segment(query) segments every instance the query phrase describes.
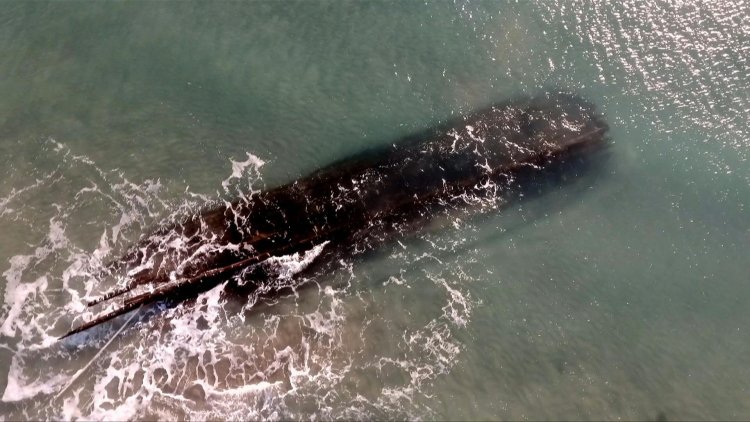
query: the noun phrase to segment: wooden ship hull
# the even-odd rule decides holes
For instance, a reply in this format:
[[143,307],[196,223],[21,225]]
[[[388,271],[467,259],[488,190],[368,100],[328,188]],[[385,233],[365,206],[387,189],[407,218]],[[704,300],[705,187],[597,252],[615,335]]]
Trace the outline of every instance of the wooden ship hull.
[[[543,171],[550,165],[597,150],[606,144],[607,125],[591,104],[574,95],[554,93],[500,104],[468,114],[385,147],[371,150],[332,164],[296,181],[252,195],[187,218],[179,223],[166,226],[145,237],[110,268],[114,271],[128,271],[128,283],[91,300],[89,306],[119,299],[119,306],[73,328],[64,337],[80,332],[147,304],[190,297],[263,265],[269,258],[303,252],[321,244],[338,254],[354,247],[372,247],[392,233],[428,217],[429,210],[467,194],[480,193],[488,187],[511,188],[518,173]],[[264,283],[263,277],[256,277],[250,283]]]

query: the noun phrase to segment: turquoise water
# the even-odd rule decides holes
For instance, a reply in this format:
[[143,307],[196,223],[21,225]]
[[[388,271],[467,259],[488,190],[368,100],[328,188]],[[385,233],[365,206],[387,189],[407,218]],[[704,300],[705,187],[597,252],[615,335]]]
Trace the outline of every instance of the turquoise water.
[[[741,0],[692,4],[657,2],[306,2],[6,3],[0,4],[0,281],[4,300],[0,314],[0,415],[6,419],[241,419],[266,418],[584,419],[750,419],[749,263],[750,235],[750,7]],[[159,221],[241,193],[286,182],[367,147],[388,143],[447,118],[522,94],[532,95],[548,88],[575,91],[596,104],[609,122],[612,147],[602,169],[523,201],[441,217],[419,233],[408,233],[363,259],[343,260],[338,271],[317,277],[293,294],[240,311],[221,301],[220,288],[203,295],[194,306],[177,307],[124,330],[97,356],[114,331],[60,343],[55,340],[82,310],[82,295],[114,285],[116,280],[96,280],[88,269],[115,257]],[[305,258],[289,258],[290,272]]]

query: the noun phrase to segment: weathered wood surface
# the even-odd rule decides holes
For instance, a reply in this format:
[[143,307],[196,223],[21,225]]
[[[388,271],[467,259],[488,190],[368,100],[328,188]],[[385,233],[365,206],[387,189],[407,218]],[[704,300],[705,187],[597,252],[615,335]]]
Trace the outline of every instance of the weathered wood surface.
[[189,297],[272,257],[301,252],[326,242],[339,246],[369,241],[397,225],[421,219],[425,208],[489,186],[508,186],[516,173],[529,169],[542,170],[550,164],[603,147],[608,126],[590,104],[575,96],[566,94],[546,94],[535,98],[523,99],[487,108],[402,140],[390,146],[365,152],[330,165],[306,177],[188,218],[180,224],[167,226],[144,238],[112,268],[127,271],[130,277],[128,284],[89,301],[90,306],[109,301],[147,286],[146,290],[122,299],[121,306],[71,330],[65,337],[95,326],[143,305],[168,298]]

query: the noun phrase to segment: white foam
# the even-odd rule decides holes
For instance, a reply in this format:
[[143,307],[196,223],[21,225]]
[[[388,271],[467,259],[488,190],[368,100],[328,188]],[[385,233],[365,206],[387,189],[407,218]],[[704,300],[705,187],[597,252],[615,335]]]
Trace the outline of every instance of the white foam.
[[27,379],[23,374],[23,369],[19,364],[23,362],[14,358],[11,363],[8,376],[7,385],[2,397],[2,402],[13,402],[27,399],[35,396],[39,394],[51,394],[57,391],[68,379],[67,375],[53,372],[49,378],[32,380]]
[[[15,337],[18,330],[23,331],[26,324],[22,321],[18,322],[16,320],[21,314],[23,307],[30,295],[36,295],[47,288],[47,277],[40,277],[35,282],[29,283],[17,283],[14,287],[8,286],[6,289],[5,302],[10,308],[2,324],[0,331],[4,335],[8,337]],[[12,265],[21,262],[28,264],[28,261],[20,260],[12,261]],[[11,270],[6,271],[5,275],[14,268],[12,266]]]
[[202,386],[208,397],[218,397],[256,395],[262,393],[266,393],[278,391],[282,384],[281,382],[272,382],[262,381],[257,383],[244,385],[236,388],[218,389],[207,383],[203,382],[198,382],[197,384]]
[[301,272],[306,268],[321,254],[323,250],[330,242],[326,241],[316,245],[310,249],[300,253],[300,252],[288,255],[284,255],[267,259],[265,263],[272,265],[276,271],[275,276],[283,280],[289,280]]
[[[255,155],[248,152],[246,154],[248,158],[244,161],[240,161],[230,160],[232,168],[232,172],[230,176],[224,180],[221,184],[225,192],[226,193],[230,193],[229,187],[233,179],[240,179],[244,178],[247,171],[249,171],[257,174],[261,168],[266,162]],[[252,186],[248,186],[248,188],[252,188]]]
[[[222,284],[202,294],[193,301],[161,311],[122,333],[121,340],[113,344],[63,396],[55,409],[44,409],[41,417],[56,419],[122,420],[147,417],[207,419],[302,419],[314,416],[299,409],[298,402],[316,402],[318,416],[325,419],[346,417],[373,418],[372,409],[418,417],[426,415],[419,399],[428,384],[451,369],[461,348],[452,331],[469,323],[473,304],[470,293],[450,276],[460,265],[451,252],[462,239],[439,239],[423,238],[424,247],[406,247],[402,242],[387,264],[397,276],[388,277],[386,297],[414,287],[423,273],[413,276],[403,268],[410,265],[438,267],[428,285],[446,293],[439,303],[430,304],[434,317],[427,326],[403,326],[403,342],[364,350],[365,331],[370,322],[390,326],[390,315],[358,315],[357,299],[368,281],[352,260],[341,260],[339,269],[317,289],[295,291],[299,275],[326,251],[327,241],[302,252],[271,258],[263,263],[271,269],[273,287],[292,287],[297,296],[278,299],[279,306],[228,313]],[[117,280],[98,278],[96,270],[127,244],[126,229],[140,234],[149,228],[151,218],[173,217],[202,206],[211,198],[185,191],[192,200],[175,205],[159,199],[160,181],[130,182],[122,175],[100,170],[89,158],[72,155],[63,144],[54,147],[75,170],[93,172],[92,179],[78,189],[79,194],[109,203],[117,210],[108,226],[98,226],[93,245],[82,247],[66,237],[65,226],[75,227],[80,197],[59,205],[45,240],[32,253],[14,256],[5,275],[7,283],[2,333],[10,332],[20,342],[15,350],[55,350],[55,326],[63,317],[67,324],[71,314],[91,315],[83,300],[95,290],[104,290]],[[20,351],[14,355],[3,400],[21,400],[56,393],[76,372],[76,361],[60,372],[42,372]],[[346,390],[358,367],[391,366],[407,375],[405,384],[381,385],[379,395],[369,397]],[[232,174],[221,183],[224,194],[249,191],[239,184],[257,182],[263,161],[249,153],[245,161],[232,161]],[[187,259],[185,239],[170,234],[154,239],[161,252],[174,251]],[[370,174],[353,182],[353,192],[339,192],[342,201],[356,199],[362,185],[374,182]],[[57,265],[39,277],[31,271],[54,252]],[[212,245],[209,241],[199,254],[239,248],[243,245]],[[205,402],[188,397],[187,388],[199,385],[206,397]],[[52,291],[63,291],[66,303],[49,299],[59,297]],[[143,260],[141,269],[154,265],[150,259]],[[465,195],[466,203],[479,201],[475,196]],[[49,186],[51,179],[32,189]],[[316,304],[304,303],[314,296]]]
[[[48,241],[35,249],[32,255],[15,255],[10,260],[11,267],[2,274],[6,279],[6,287],[4,299],[7,313],[1,327],[0,332],[9,337],[15,337],[18,330],[27,332],[31,329],[26,322],[15,323],[22,314],[22,310],[30,296],[35,296],[47,288],[47,277],[41,277],[30,283],[22,283],[23,272],[33,263],[41,261],[54,251],[67,247],[68,243],[64,233],[64,229],[61,222],[52,218],[50,222],[49,231],[47,237]],[[41,299],[45,295],[40,295]]]

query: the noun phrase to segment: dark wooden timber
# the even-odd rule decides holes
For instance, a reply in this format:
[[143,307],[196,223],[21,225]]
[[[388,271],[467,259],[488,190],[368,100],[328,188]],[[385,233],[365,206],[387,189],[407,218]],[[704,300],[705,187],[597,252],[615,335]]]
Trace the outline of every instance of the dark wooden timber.
[[120,306],[72,329],[64,337],[83,331],[149,303],[191,295],[210,288],[269,258],[301,252],[326,242],[342,247],[360,242],[371,243],[390,227],[420,219],[426,207],[448,201],[464,193],[479,192],[487,186],[504,188],[520,171],[543,170],[549,164],[602,147],[608,127],[591,104],[573,95],[556,93],[523,99],[483,109],[383,148],[368,151],[330,165],[302,179],[189,217],[180,223],[166,226],[143,239],[111,268],[129,270],[129,283],[89,301],[90,307],[137,290],[143,290],[123,299]]

